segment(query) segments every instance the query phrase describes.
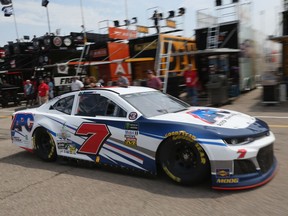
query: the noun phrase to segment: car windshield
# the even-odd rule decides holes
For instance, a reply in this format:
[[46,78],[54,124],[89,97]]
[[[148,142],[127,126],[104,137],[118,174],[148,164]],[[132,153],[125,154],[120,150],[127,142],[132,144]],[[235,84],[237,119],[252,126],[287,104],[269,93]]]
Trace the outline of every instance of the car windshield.
[[182,111],[187,109],[190,105],[178,99],[165,94],[158,91],[154,91],[150,92],[146,92],[136,93],[124,95],[121,97],[129,103],[139,111],[146,117],[151,117],[168,113],[173,113]]

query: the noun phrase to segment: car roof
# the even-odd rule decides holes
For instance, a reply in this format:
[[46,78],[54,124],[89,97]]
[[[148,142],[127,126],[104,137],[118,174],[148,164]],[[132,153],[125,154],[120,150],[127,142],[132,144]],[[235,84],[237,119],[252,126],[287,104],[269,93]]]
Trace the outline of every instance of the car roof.
[[115,86],[117,87],[103,87],[91,89],[84,90],[80,90],[83,92],[99,90],[104,91],[111,91],[120,95],[130,94],[133,93],[137,93],[153,91],[158,91],[156,90],[151,88],[139,86],[133,86],[123,87],[119,87]]

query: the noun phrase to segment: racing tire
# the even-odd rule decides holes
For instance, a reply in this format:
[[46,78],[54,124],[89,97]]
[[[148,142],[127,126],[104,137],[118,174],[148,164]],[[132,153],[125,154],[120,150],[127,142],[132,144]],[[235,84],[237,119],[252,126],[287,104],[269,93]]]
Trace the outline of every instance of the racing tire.
[[210,174],[210,163],[208,158],[204,150],[199,143],[198,143],[193,139],[189,139],[189,137],[182,136],[182,138],[178,136],[171,136],[173,137],[168,137],[165,141],[160,147],[158,155],[158,161],[160,166],[168,178],[181,185],[191,185],[199,183],[208,178]]
[[57,154],[55,144],[53,139],[50,133],[44,128],[38,128],[33,137],[34,144],[34,148],[36,153],[38,157],[45,161],[52,162],[50,161],[55,161],[57,158]]

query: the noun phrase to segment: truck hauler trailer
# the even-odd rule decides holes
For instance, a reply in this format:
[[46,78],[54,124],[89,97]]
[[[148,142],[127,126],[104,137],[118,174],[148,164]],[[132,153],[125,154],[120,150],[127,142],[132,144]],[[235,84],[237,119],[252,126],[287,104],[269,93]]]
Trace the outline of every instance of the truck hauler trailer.
[[259,72],[256,65],[257,59],[257,54],[254,32],[255,32],[252,28],[250,20],[250,2],[242,4],[238,3],[218,6],[215,10],[217,14],[213,17],[213,13],[208,13],[204,10],[198,10],[197,15],[198,26],[195,31],[196,37],[197,50],[201,52],[198,56],[197,61],[200,71],[202,71],[204,66],[209,76],[211,66],[216,69],[216,73],[218,73],[226,75],[230,83],[230,88],[237,88],[238,92],[245,91],[255,88],[255,77]]
[[[179,89],[182,83],[180,74],[187,65],[192,63],[195,69],[195,60],[196,46],[195,39],[163,33],[163,34],[152,35],[140,38],[136,38],[129,41],[130,53],[131,59],[135,59],[131,62],[132,74],[133,80],[140,82],[144,79],[146,79],[146,74],[143,72],[148,69],[154,69],[156,75],[162,78],[163,84],[163,92],[168,93],[174,96],[179,97]],[[145,59],[150,59],[150,62],[145,61]]]
[[94,75],[97,79],[105,77],[105,82],[110,81],[114,82],[118,79],[116,75],[118,71],[122,71],[134,85],[142,85],[146,78],[145,70],[150,69],[154,70],[156,75],[162,78],[164,86],[163,91],[178,96],[175,93],[181,83],[179,74],[187,65],[193,63],[195,68],[195,60],[196,44],[194,39],[171,35],[162,33],[164,34],[156,34],[148,36],[129,39],[128,42],[119,42],[99,43],[91,44],[86,46],[86,53],[85,60],[80,61],[79,59],[60,64],[58,64],[57,76],[54,76],[55,82],[55,86],[69,85],[71,81],[72,75],[69,75],[72,67],[72,71],[77,70],[78,65],[80,69],[78,74],[79,76],[88,75]]

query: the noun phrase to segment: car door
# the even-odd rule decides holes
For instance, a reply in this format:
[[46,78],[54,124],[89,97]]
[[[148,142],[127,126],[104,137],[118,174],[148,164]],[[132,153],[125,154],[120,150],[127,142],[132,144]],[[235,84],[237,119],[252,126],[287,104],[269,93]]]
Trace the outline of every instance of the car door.
[[[124,106],[120,104],[119,100],[117,101],[117,97],[110,94],[94,91],[96,92],[89,92],[79,93],[79,94],[71,115],[67,117],[67,120],[65,124],[65,129],[69,135],[69,143],[67,148],[61,151],[61,154],[66,156],[88,160],[95,160],[103,145],[111,142],[122,143],[124,142],[125,125],[127,121],[131,121],[128,117],[128,110],[124,108]],[[71,144],[75,151],[70,152],[68,148]]]

